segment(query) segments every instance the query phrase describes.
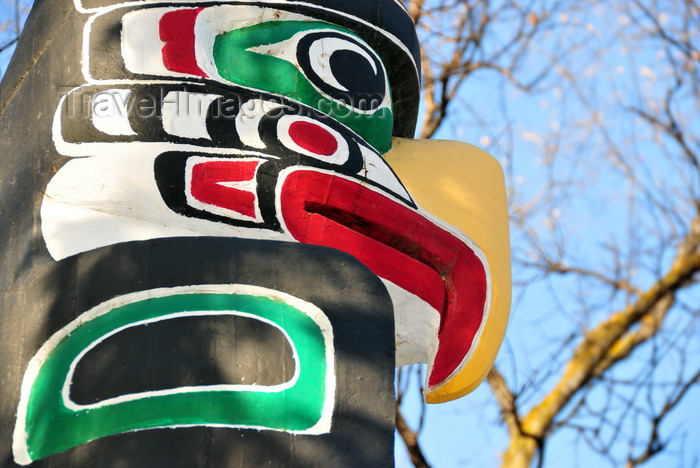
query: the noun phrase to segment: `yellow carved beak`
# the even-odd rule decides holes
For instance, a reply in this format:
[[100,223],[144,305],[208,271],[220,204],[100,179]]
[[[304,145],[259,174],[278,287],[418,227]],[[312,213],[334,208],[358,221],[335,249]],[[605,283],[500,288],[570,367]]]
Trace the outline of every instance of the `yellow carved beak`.
[[[483,317],[477,318],[484,323],[475,324],[479,329],[460,365],[447,378],[426,385],[425,400],[429,403],[438,403],[454,400],[472,391],[483,381],[493,364],[504,336],[510,309],[511,289],[510,248],[507,204],[503,172],[498,162],[486,152],[466,143],[436,140],[418,140],[394,138],[392,148],[384,157],[411,194],[419,207],[460,231],[481,250],[488,266],[490,293],[487,297]],[[441,343],[449,334],[440,329],[437,346],[438,350],[446,343]],[[431,369],[434,362],[428,362]]]

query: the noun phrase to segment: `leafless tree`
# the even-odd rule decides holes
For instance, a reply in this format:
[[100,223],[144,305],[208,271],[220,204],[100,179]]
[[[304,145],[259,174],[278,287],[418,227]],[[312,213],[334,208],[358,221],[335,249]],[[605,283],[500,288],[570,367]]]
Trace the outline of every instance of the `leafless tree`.
[[[667,423],[700,380],[697,328],[700,309],[697,281],[700,257],[700,5],[694,0],[617,0],[610,2],[447,0],[405,2],[419,27],[424,49],[424,110],[420,136],[429,138],[442,130],[472,135],[504,163],[509,184],[515,284],[514,319],[503,354],[487,379],[509,440],[500,463],[508,467],[544,466],[555,434],[566,433],[611,466],[638,466],[665,452],[683,461],[684,427]],[[397,418],[399,431],[416,466],[428,466],[430,447],[420,445],[420,428],[408,428],[400,404],[405,392],[398,391]],[[493,109],[475,104],[473,86],[491,86]],[[535,301],[541,304],[547,320],[522,318],[519,314],[530,312]]]

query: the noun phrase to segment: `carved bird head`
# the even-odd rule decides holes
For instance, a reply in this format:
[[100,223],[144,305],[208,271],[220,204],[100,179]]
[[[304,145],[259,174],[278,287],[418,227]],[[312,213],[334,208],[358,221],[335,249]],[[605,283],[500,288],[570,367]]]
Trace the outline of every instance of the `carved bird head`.
[[[88,83],[65,96],[56,115],[54,138],[59,153],[77,157],[61,168],[48,186],[42,217],[49,252],[57,259],[112,243],[183,234],[296,241],[335,248],[355,256],[384,281],[395,305],[397,364],[427,362],[426,400],[432,403],[456,398],[477,387],[494,361],[507,321],[510,287],[507,218],[502,176],[497,163],[484,153],[464,143],[411,140],[419,110],[420,50],[411,19],[398,0],[351,2],[333,0],[257,3],[235,1],[161,4],[149,1],[109,8],[104,0],[83,0],[84,11],[94,13],[85,29],[82,69]],[[92,203],[80,209],[83,220],[105,235],[76,239],[56,208],[87,197]],[[83,118],[75,118],[75,103],[87,93],[91,106]],[[114,25],[120,27],[119,40],[114,40]],[[119,217],[105,218],[106,211]]]

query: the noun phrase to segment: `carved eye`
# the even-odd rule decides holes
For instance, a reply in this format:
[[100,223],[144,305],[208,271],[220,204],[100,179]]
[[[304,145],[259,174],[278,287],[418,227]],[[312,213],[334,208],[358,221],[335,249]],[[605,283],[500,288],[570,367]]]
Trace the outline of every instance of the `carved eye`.
[[297,52],[297,61],[302,70],[311,83],[324,94],[336,101],[341,102],[351,108],[364,112],[373,111],[381,107],[385,100],[387,92],[386,74],[381,62],[375,53],[365,45],[348,35],[330,32],[317,32],[305,35],[298,43]]

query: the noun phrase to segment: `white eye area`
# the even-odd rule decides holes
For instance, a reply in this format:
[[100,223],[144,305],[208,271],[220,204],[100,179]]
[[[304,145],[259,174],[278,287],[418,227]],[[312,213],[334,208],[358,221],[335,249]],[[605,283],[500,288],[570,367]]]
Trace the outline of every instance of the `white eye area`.
[[332,71],[330,60],[332,55],[338,51],[348,51],[353,52],[363,57],[370,64],[375,75],[378,73],[374,58],[365,50],[356,43],[336,37],[325,37],[315,41],[310,45],[309,50],[310,62],[313,70],[323,81],[337,89],[344,91],[351,91],[339,83]]

